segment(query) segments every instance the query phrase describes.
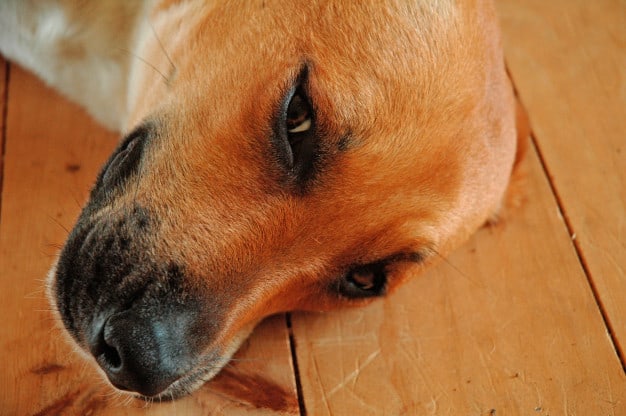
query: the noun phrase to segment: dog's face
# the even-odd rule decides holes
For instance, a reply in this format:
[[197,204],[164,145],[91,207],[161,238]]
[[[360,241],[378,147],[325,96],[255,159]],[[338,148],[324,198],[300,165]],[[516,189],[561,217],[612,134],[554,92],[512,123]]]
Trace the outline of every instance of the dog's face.
[[269,314],[292,309],[324,309],[363,303],[385,294],[409,276],[455,247],[497,210],[507,183],[515,151],[512,91],[505,75],[493,13],[487,6],[460,8],[441,2],[383,5],[312,2],[229,2],[214,6],[203,2],[165,4],[153,13],[138,54],[152,64],[134,63],[129,113],[129,132],[101,172],[90,198],[61,255],[52,282],[52,294],[67,330],[82,347],[91,352],[114,385],[147,396],[178,396],[194,389],[220,369],[258,321]]

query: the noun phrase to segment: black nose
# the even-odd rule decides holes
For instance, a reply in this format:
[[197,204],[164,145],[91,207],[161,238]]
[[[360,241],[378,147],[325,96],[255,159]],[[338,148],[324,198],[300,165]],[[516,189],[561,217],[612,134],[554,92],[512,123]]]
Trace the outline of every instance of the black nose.
[[144,396],[155,396],[162,392],[190,369],[192,359],[186,340],[189,328],[190,320],[186,312],[170,312],[163,316],[141,316],[130,309],[110,316],[100,328],[96,328],[90,347],[91,351],[113,385],[120,389],[136,392]]

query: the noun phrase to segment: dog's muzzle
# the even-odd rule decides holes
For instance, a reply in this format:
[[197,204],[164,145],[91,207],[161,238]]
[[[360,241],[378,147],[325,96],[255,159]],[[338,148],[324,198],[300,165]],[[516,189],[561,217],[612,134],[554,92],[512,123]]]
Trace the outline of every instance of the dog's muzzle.
[[212,332],[206,325],[207,319],[200,306],[200,294],[189,287],[183,268],[173,262],[155,259],[147,237],[156,223],[146,210],[136,207],[117,218],[101,219],[94,223],[80,221],[68,240],[57,265],[53,294],[64,325],[79,345],[90,352],[114,386],[146,396],[157,396],[194,368]]
[[51,286],[55,304],[67,330],[80,346],[91,353],[114,386],[146,396],[156,396],[164,392],[174,397],[171,386],[190,373],[200,360],[214,333],[213,324],[218,317],[215,308],[208,307],[196,284],[192,290],[182,264],[157,253],[159,220],[154,212],[127,196],[126,202],[122,203],[124,192],[132,192],[144,151],[151,137],[151,127],[147,125],[135,130],[123,141],[104,167],[91,194],[90,199],[68,239],[59,259]]

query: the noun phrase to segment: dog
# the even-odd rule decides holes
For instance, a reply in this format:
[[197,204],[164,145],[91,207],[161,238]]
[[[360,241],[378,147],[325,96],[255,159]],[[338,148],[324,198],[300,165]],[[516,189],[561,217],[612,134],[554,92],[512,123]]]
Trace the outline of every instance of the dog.
[[523,148],[513,89],[506,73],[494,6],[487,0],[288,1],[258,0],[224,1],[188,0],[105,1],[53,0],[4,0],[0,5],[0,50],[6,57],[20,63],[86,109],[105,126],[122,132],[124,137],[97,177],[88,201],[49,274],[49,297],[68,334],[98,365],[114,387],[144,398],[176,398],[191,392],[216,374],[260,320],[271,314],[293,310],[324,310],[367,303],[394,290],[400,283],[446,255],[502,210],[510,176]]

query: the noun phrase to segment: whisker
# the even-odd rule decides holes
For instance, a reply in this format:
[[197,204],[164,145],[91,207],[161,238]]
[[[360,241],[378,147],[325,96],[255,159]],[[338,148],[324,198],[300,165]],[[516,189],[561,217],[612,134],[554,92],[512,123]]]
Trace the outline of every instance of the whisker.
[[[148,21],[148,23],[151,29],[153,34],[159,45],[163,53],[169,62],[172,68],[172,71],[174,72],[178,71],[176,66],[173,62],[170,56],[167,52],[160,38],[156,32],[153,25],[152,26],[152,22]],[[169,78],[168,81],[169,83]]]
[[146,65],[152,69],[162,77],[166,85],[169,85],[169,80],[158,68],[142,57],[129,50],[123,48],[119,48],[119,50],[126,53],[142,62]]
[[66,232],[66,236],[70,234],[70,230],[59,221],[51,215],[49,214],[48,213],[47,217],[60,227]]
[[442,255],[436,250],[432,248],[429,250],[436,255],[445,263],[455,271],[461,275],[466,278],[470,277],[459,268],[450,261],[449,260],[449,259]]
[[484,284],[480,283],[464,272],[447,258],[443,256],[437,251],[436,250],[431,248],[431,251],[436,255],[447,265],[453,270],[470,282],[471,282],[476,285],[484,288]]
[[263,358],[259,357],[260,358],[232,358],[228,361],[227,365],[231,365],[231,363],[236,362],[254,362],[267,361],[267,358]]
[[63,244],[59,243],[47,243],[46,242],[45,247],[50,248],[52,248],[60,250],[63,248]]
[[78,199],[76,194],[74,194],[73,193],[72,198],[78,207],[82,209],[83,205],[79,200],[80,199]]

